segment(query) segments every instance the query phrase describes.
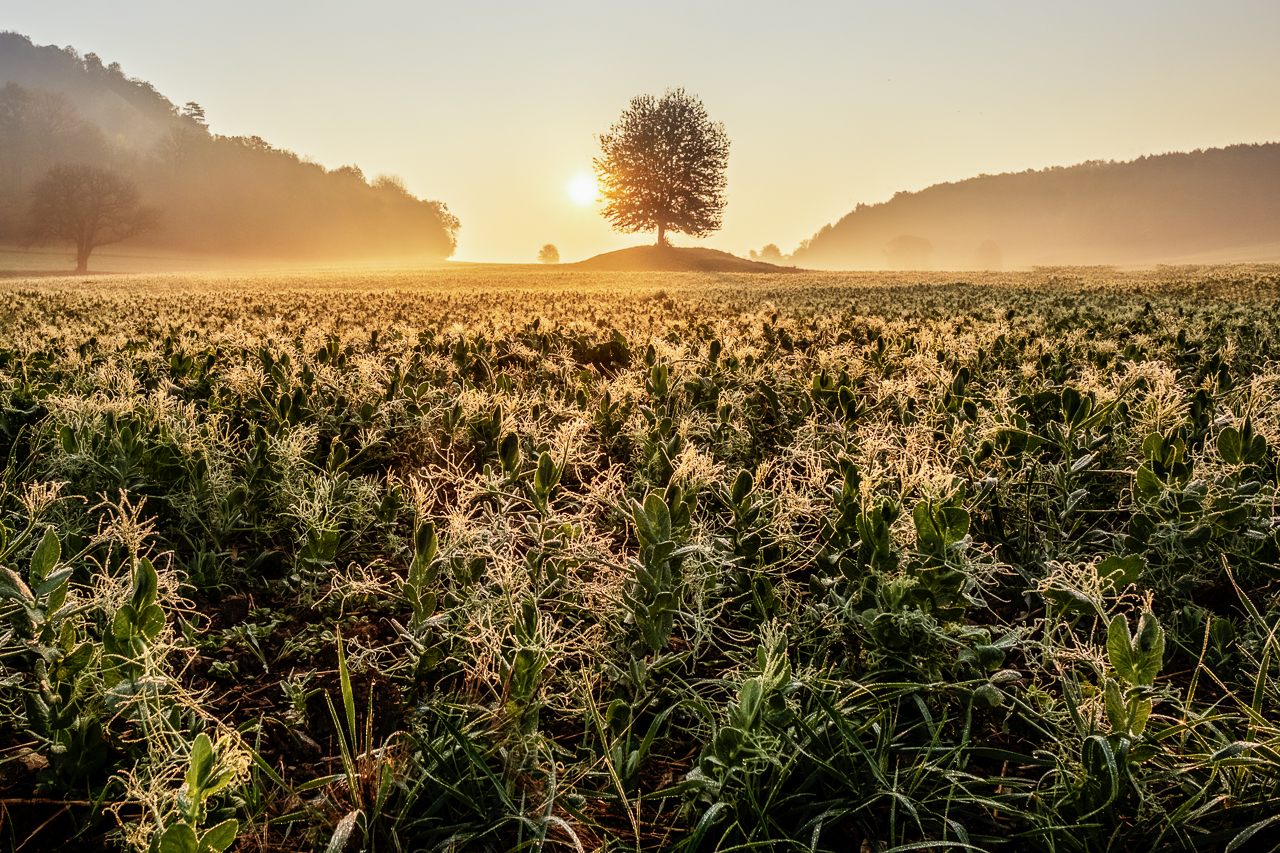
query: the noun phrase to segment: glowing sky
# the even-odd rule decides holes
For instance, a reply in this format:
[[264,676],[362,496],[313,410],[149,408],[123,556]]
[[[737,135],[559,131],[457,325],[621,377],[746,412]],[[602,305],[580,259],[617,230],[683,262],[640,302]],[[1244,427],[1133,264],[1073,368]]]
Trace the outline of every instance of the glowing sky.
[[773,241],[785,251],[861,203],[884,201],[895,192],[976,175],[1280,138],[1280,4],[1274,0],[1195,2],[989,2],[985,0],[790,2],[450,2],[248,0],[4,0],[0,27],[28,35],[38,44],[73,45],[152,83],[173,102],[199,101],[216,133],[256,135],[332,167],[355,162],[368,174],[399,173],[416,195],[444,200],[463,223],[457,260],[530,262],[544,243],[555,243],[565,261],[648,241],[652,236],[615,234],[594,210],[570,194],[575,176],[590,172],[596,134],[607,130],[633,96],[679,86],[699,96],[732,138],[724,229],[699,244],[742,254]]

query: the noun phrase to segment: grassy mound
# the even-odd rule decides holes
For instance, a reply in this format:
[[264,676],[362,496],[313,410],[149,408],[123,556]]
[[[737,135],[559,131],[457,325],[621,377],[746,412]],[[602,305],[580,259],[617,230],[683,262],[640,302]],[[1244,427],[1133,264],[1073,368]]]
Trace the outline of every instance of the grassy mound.
[[687,248],[653,245],[644,245],[601,254],[580,262],[563,266],[590,271],[617,272],[729,272],[764,273],[792,272],[796,269],[744,259],[719,250],[693,247]]

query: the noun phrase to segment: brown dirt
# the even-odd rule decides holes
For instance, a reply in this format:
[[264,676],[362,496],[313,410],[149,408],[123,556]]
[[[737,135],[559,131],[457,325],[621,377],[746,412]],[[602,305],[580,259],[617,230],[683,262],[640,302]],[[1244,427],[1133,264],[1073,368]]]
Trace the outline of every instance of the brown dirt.
[[715,272],[780,273],[800,272],[796,267],[785,267],[744,259],[721,251],[705,248],[646,245],[605,253],[577,263],[559,265],[558,267],[592,271],[625,272]]

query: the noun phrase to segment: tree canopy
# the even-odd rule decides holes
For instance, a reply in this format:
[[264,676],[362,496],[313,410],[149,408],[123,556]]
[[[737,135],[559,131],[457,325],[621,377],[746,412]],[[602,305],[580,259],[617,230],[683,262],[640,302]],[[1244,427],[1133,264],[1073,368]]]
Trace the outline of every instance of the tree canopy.
[[602,213],[615,230],[626,232],[656,231],[659,245],[666,243],[667,230],[704,238],[720,228],[725,204],[726,170],[730,143],[722,123],[712,121],[700,100],[681,89],[668,90],[660,100],[650,95],[636,96],[611,129],[598,137],[602,155],[593,160],[604,202]]

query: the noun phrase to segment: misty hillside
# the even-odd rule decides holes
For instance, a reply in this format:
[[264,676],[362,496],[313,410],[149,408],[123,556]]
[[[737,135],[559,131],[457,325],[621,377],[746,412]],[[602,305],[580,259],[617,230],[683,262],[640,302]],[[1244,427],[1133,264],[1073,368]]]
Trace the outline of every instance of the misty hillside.
[[105,64],[94,52],[81,56],[73,47],[35,46],[28,37],[12,32],[0,32],[0,83],[13,82],[25,88],[63,93],[80,115],[92,123],[117,144],[139,149],[154,145],[170,128],[191,123],[179,114],[179,109],[147,82],[127,77],[118,63]]
[[1162,262],[1280,260],[1280,144],[1268,143],[1144,157],[1128,162],[1090,162],[1072,166],[977,177],[953,183],[935,185],[914,193],[901,192],[885,203],[859,206],[835,224],[826,226],[794,252],[789,262],[809,268],[995,268],[1050,264],[1141,264]]
[[442,202],[416,198],[394,174],[368,179],[355,164],[330,169],[259,138],[222,136],[211,131],[198,104],[190,102],[179,109],[148,82],[128,77],[117,63],[106,64],[93,53],[82,55],[72,48],[34,45],[25,35],[0,32],[0,243],[26,243],[31,187],[55,165],[85,164],[119,173],[137,186],[143,203],[158,210],[161,228],[133,242],[138,245],[222,255],[300,259],[399,257],[442,259],[453,255],[459,223]]

